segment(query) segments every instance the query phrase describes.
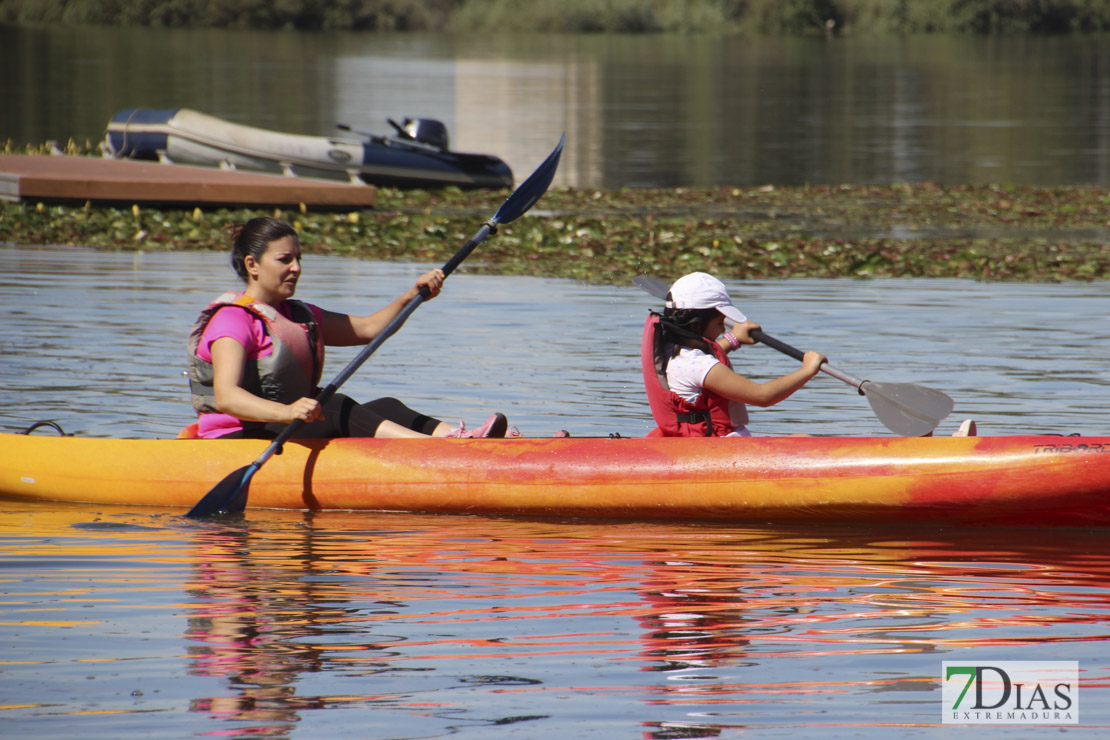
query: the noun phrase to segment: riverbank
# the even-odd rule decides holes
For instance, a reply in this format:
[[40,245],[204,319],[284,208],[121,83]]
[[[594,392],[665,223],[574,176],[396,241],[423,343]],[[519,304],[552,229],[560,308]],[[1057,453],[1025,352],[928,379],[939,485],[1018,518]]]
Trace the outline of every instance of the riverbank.
[[[634,189],[611,191],[553,188],[527,216],[502,228],[476,251],[462,269],[482,273],[563,277],[592,282],[624,282],[641,273],[666,278],[699,268],[732,279],[776,279],[798,277],[926,277],[1039,282],[1110,279],[1110,191],[1087,187],[1050,188],[919,184],[890,186]],[[304,252],[347,255],[363,259],[443,263],[495,212],[509,192],[407,191],[380,189],[378,208],[344,213],[276,210],[300,230]],[[0,202],[0,242],[28,245],[74,245],[113,250],[225,250],[229,227],[259,214],[260,210],[119,208]]]
[[856,33],[1050,33],[1110,31],[1110,6],[1081,0],[1042,0],[1019,3],[1008,0],[923,0],[877,3],[873,0],[749,0],[740,3],[721,0],[686,0],[681,3],[646,0],[470,0],[363,0],[359,3],[288,0],[279,4],[260,0],[209,0],[204,3],[184,3],[179,0],[140,0],[121,4],[96,0],[8,0],[0,5],[0,23],[180,27],[247,28],[269,30],[424,31],[470,33],[506,32],[625,33],[851,34]]

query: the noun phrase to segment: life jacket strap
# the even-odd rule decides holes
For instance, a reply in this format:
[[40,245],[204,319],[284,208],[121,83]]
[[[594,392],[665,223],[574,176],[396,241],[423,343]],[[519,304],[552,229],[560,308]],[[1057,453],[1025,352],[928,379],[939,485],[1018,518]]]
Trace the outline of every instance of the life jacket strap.
[[676,413],[676,418],[678,423],[695,424],[705,424],[705,429],[704,436],[712,436],[713,428],[711,417],[708,411],[696,412]]

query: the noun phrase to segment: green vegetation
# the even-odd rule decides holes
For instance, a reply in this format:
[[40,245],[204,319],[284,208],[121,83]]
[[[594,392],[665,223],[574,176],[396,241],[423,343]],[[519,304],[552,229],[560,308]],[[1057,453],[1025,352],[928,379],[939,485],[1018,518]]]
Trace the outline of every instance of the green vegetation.
[[789,34],[824,33],[886,33],[959,32],[984,33],[1110,31],[1110,0],[0,0],[0,24],[48,23],[252,28],[265,29],[404,31],[411,30],[472,32],[497,31],[594,32],[668,32]]
[[317,30],[439,30],[445,28],[462,0],[0,0],[0,23],[24,24],[37,23],[106,25],[122,26],[210,27]]
[[[1110,192],[1092,187],[1047,188],[925,185],[770,188],[629,189],[614,191],[553,188],[527,217],[501,228],[463,267],[470,272],[546,276],[621,284],[642,273],[666,279],[698,268],[732,279],[774,279],[800,277],[947,277],[1038,282],[1110,279]],[[435,264],[445,262],[503,202],[508,192],[379,190],[378,208],[349,213],[317,212],[306,209],[276,210],[301,232],[304,251],[378,260],[409,260]],[[77,245],[116,250],[227,249],[228,226],[259,214],[260,210],[82,206],[0,202],[0,242],[34,245]]]

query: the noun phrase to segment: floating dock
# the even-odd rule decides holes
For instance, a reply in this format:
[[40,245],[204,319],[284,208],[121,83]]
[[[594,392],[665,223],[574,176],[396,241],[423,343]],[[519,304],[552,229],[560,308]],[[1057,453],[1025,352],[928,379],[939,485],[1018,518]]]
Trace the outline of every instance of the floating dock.
[[81,156],[0,154],[0,201],[91,202],[95,204],[143,204],[181,206],[297,206],[331,209],[371,208],[376,204],[376,188],[366,184],[302,177],[253,173],[204,167]]

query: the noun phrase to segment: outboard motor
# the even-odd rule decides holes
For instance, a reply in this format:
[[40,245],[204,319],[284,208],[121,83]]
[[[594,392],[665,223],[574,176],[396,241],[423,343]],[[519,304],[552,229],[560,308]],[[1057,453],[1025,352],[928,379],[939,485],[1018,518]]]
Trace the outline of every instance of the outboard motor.
[[418,142],[429,145],[444,151],[448,150],[448,132],[446,126],[439,120],[424,118],[406,118],[404,120],[404,130],[411,138]]

